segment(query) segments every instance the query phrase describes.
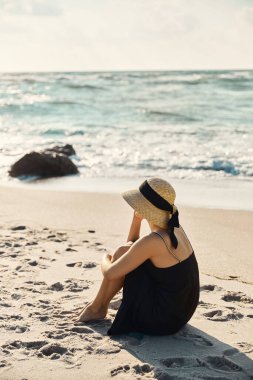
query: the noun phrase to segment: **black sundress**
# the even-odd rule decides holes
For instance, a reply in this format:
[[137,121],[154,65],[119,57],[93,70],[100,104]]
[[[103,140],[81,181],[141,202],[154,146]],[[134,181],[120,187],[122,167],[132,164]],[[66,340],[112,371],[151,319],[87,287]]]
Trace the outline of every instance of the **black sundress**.
[[179,330],[190,320],[196,309],[198,304],[200,291],[199,272],[198,265],[193,248],[191,255],[186,259],[172,266],[163,268],[159,268],[154,265],[150,259],[147,260],[125,276],[123,287],[122,301],[111,327],[107,330],[107,335],[124,334],[130,332],[139,332],[158,335],[173,334]]

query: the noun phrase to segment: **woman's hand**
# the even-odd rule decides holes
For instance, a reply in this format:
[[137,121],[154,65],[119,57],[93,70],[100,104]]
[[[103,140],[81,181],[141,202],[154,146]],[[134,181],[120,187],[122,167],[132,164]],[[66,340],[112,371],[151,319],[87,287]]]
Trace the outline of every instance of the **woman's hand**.
[[137,211],[135,209],[134,214],[134,218],[141,221],[144,219],[142,215]]
[[134,211],[133,216],[131,224],[130,229],[127,240],[128,242],[131,241],[135,242],[135,241],[139,239],[141,224],[142,220],[144,219],[142,215],[135,210]]

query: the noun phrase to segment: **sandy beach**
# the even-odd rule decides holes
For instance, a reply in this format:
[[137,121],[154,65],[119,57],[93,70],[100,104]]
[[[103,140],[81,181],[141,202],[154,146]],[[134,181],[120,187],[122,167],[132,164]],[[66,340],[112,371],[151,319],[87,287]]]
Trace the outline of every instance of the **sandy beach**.
[[[87,192],[71,192],[15,188],[2,186],[0,190],[1,207],[0,266],[1,293],[0,298],[1,311],[0,318],[0,380],[73,379],[163,379],[253,379],[253,280],[252,271],[253,213],[249,211],[186,207],[178,205],[180,220],[192,244],[199,264],[201,285],[200,301],[195,314],[188,324],[174,336],[153,336],[137,333],[111,337],[106,334],[121,302],[121,292],[112,300],[105,320],[73,325],[71,318],[74,312],[93,298],[102,280],[100,261],[104,252],[112,252],[126,241],[132,216],[132,210],[118,194]],[[144,220],[141,236],[149,232],[148,225]]]

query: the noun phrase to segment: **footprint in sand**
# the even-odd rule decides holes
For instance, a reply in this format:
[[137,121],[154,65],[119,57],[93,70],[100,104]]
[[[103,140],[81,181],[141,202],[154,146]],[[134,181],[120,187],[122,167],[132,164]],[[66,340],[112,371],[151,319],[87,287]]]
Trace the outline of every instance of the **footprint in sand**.
[[231,320],[238,320],[243,318],[244,316],[244,315],[236,311],[224,310],[218,309],[213,310],[202,314],[209,320],[223,322]]
[[253,345],[246,342],[239,342],[236,344],[240,347],[240,351],[244,352],[245,353],[251,353],[253,350]]
[[88,286],[87,281],[82,281],[80,280],[78,284],[75,280],[69,279],[64,282],[67,284],[66,287],[67,290],[73,292],[82,292],[84,290],[89,288],[89,284]]
[[48,288],[49,290],[56,291],[62,291],[64,289],[64,285],[59,282],[55,282],[57,283],[54,283],[50,286]]
[[59,340],[63,339],[68,336],[70,336],[68,335],[70,334],[65,332],[65,334],[62,330],[59,330],[55,331],[48,331],[44,332],[44,334],[47,338]]
[[41,348],[38,353],[38,356],[41,357],[50,357],[50,359],[59,359],[61,356],[62,355],[67,353],[68,351],[69,350],[65,347],[57,343],[49,343]]
[[213,346],[213,343],[209,340],[200,335],[192,333],[190,333],[186,331],[180,331],[174,335],[174,339],[177,339],[189,341],[198,346],[209,347]]
[[120,366],[119,366],[115,368],[110,371],[110,374],[112,377],[118,375],[118,374],[123,372],[126,373],[130,371],[131,367],[127,364],[124,365]]
[[6,308],[12,307],[12,305],[8,303],[4,302],[1,302],[0,305],[2,307],[8,307]]
[[253,304],[253,299],[245,294],[241,292],[237,292],[229,291],[226,293],[221,297],[222,299],[223,300],[227,302],[235,302],[233,301],[239,302]]
[[2,348],[6,348],[10,350],[25,348],[29,350],[31,349],[33,350],[37,350],[44,346],[44,345],[48,344],[48,341],[40,341],[42,340],[34,341],[30,341],[24,342],[19,340],[15,340],[17,341],[10,342],[6,344],[2,345]]
[[97,266],[98,264],[94,262],[85,262],[85,263],[78,261],[80,262],[75,262],[67,263],[66,266],[71,267],[93,268]]
[[124,347],[127,347],[128,345],[133,346],[139,346],[143,345],[146,341],[145,339],[145,335],[143,333],[135,332],[129,332],[129,333],[122,335],[122,337],[120,340]]
[[[228,380],[230,378],[227,376],[233,376],[233,372],[240,372],[244,370],[241,367],[223,355],[224,356],[208,356],[201,359],[195,356],[173,357],[166,358],[164,359],[160,359],[160,363],[161,363],[165,366],[170,369],[177,369],[177,368],[190,370],[188,369],[202,368],[204,367],[210,370],[219,371],[220,373],[224,373],[223,377],[211,376],[207,375],[203,377],[203,370],[200,370],[202,375],[199,373],[194,373],[194,375],[189,378],[214,379],[224,379]],[[178,379],[172,374],[166,374],[170,377],[163,377],[166,379]]]
[[11,296],[12,299],[15,300],[19,300],[22,296],[22,295],[15,293],[14,292]]
[[65,249],[65,251],[70,252],[76,252],[78,251],[70,247],[69,247]]
[[110,354],[115,354],[121,351],[121,347],[120,347],[117,345],[113,345],[106,343],[103,344],[95,348],[94,353],[97,354],[101,354],[105,355]]
[[185,357],[171,357],[163,359],[160,359],[160,362],[164,365],[169,368],[186,368],[201,367],[205,367],[206,365],[206,363],[200,359],[196,357],[192,356],[187,356]]
[[207,284],[205,285],[204,285],[200,287],[200,291],[208,291],[221,290],[223,289],[213,284]]
[[82,267],[82,262],[74,262],[70,263],[67,263],[66,266],[69,267]]
[[206,362],[208,367],[212,369],[213,369],[226,372],[243,371],[242,367],[241,367],[235,363],[230,359],[226,358],[223,354],[223,356],[209,356],[205,358],[205,362]]
[[22,333],[30,331],[29,327],[27,326],[17,325],[13,325],[15,326],[11,326],[7,327],[7,330],[11,330],[17,333]]
[[[9,319],[20,320],[24,319],[23,318],[23,315],[22,317],[19,313],[19,315],[12,315],[8,316]],[[7,319],[7,316],[6,317]]]
[[94,262],[86,262],[83,264],[83,268],[93,268],[97,266],[98,264]]
[[95,331],[90,328],[85,326],[76,326],[72,327],[69,331],[75,332],[79,334],[93,334],[94,332]]
[[9,363],[5,360],[0,360],[0,368],[6,367],[8,364]]
[[11,227],[11,230],[14,231],[19,231],[26,230],[27,227],[23,225],[19,225]]
[[141,364],[133,365],[132,367],[135,373],[139,375],[144,375],[151,372],[152,370],[153,372],[154,366],[151,365],[147,363],[145,363]]
[[39,315],[39,320],[42,322],[47,322],[49,320],[49,316],[47,315]]

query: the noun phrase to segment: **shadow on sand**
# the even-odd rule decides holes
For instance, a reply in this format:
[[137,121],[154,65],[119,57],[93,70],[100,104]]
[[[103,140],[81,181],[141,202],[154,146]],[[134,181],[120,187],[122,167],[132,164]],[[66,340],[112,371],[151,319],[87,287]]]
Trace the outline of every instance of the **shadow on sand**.
[[[119,343],[122,349],[126,350],[143,363],[138,365],[131,366],[127,363],[111,370],[111,376],[116,376],[123,373],[132,373],[134,378],[147,377],[162,380],[193,380],[197,379],[220,380],[248,380],[253,379],[253,361],[245,354],[233,347],[211,336],[199,329],[187,324],[177,333],[173,335],[151,335],[135,332],[125,334],[109,336],[113,341]],[[98,322],[87,322],[88,325],[101,334],[107,334],[104,330],[109,328],[108,320]]]

